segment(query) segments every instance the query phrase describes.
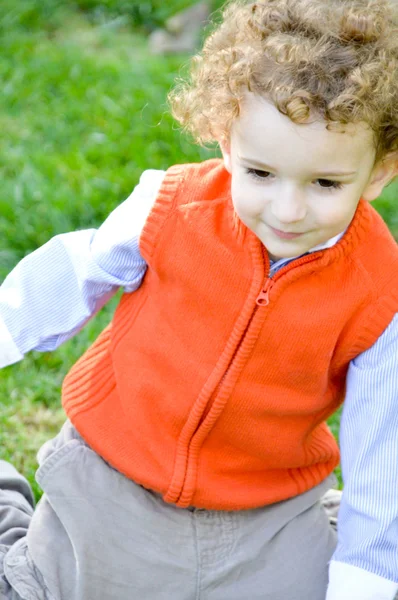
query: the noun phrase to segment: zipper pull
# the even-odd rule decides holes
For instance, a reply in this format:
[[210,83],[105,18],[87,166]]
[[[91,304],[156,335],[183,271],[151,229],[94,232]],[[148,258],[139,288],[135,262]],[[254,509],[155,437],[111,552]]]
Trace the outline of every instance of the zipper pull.
[[269,293],[271,289],[274,284],[274,282],[271,278],[267,278],[267,279],[263,288],[256,300],[256,304],[260,306],[268,306],[269,302]]

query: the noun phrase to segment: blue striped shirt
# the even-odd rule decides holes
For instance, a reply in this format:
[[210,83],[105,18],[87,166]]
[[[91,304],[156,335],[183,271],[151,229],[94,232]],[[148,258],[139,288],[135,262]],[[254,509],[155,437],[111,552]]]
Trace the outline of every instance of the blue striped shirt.
[[[351,362],[348,371],[346,397],[341,423],[340,436],[344,489],[339,516],[338,544],[330,566],[330,581],[327,600],[392,600],[398,588],[398,317],[396,316],[375,344]],[[0,289],[0,368],[21,359],[25,353],[33,349],[44,351],[52,350],[77,333],[121,286],[129,293],[139,288],[147,267],[139,252],[139,235],[164,175],[163,171],[145,171],[131,196],[112,213],[98,230],[92,229],[59,235],[21,261],[6,279]],[[272,264],[271,273],[275,272],[290,259],[283,259]],[[333,245],[341,235],[335,237],[321,247]]]

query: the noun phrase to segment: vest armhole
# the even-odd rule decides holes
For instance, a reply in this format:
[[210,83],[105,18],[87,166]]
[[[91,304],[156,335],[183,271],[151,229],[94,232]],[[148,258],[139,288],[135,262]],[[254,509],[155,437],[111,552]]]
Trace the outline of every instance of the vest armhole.
[[369,306],[358,316],[356,325],[354,325],[354,339],[356,340],[350,350],[352,354],[349,360],[355,359],[358,355],[367,350],[376,342],[386,329],[398,312],[398,290],[391,292],[387,295],[382,296]]
[[162,226],[175,207],[178,190],[185,180],[185,175],[186,165],[174,165],[167,170],[156,198],[146,221],[143,227],[139,240],[139,246],[142,257],[147,261],[152,257]]

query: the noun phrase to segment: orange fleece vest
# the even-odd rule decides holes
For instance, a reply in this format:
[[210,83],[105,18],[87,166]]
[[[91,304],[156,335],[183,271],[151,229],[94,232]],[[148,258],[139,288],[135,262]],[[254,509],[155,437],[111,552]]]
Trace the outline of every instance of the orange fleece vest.
[[375,342],[398,310],[398,248],[383,221],[367,202],[361,201],[346,234],[334,247],[298,258],[269,279],[269,258],[259,239],[240,222],[233,210],[230,194],[230,177],[219,160],[170,168],[140,238],[140,250],[149,267],[139,290],[123,295],[113,320],[67,375],[63,390],[63,404],[70,419],[88,444],[112,466],[140,484],[161,493],[166,501],[185,507],[190,505],[212,509],[242,509],[273,503],[301,493],[323,481],[339,463],[339,451],[325,421],[343,401],[348,362]]

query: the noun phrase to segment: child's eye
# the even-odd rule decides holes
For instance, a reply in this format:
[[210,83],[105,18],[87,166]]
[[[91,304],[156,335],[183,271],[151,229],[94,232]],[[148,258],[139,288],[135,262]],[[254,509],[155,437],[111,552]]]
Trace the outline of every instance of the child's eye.
[[333,191],[334,190],[341,189],[343,184],[340,182],[324,179],[318,179],[317,181],[322,189],[325,189]]
[[260,169],[247,168],[246,170],[247,174],[248,174],[255,178],[260,179],[266,179],[271,174],[267,171],[259,170]]
[[[320,187],[325,190],[334,191],[343,187],[343,183],[325,179],[318,179],[317,182]],[[263,170],[251,168],[246,168],[246,172],[255,179],[260,180],[268,179],[271,174],[270,172]]]

